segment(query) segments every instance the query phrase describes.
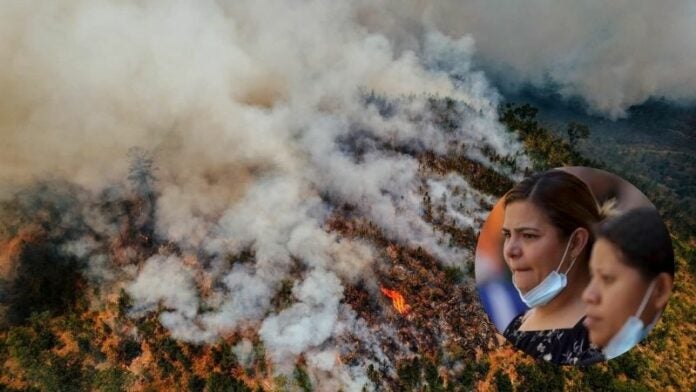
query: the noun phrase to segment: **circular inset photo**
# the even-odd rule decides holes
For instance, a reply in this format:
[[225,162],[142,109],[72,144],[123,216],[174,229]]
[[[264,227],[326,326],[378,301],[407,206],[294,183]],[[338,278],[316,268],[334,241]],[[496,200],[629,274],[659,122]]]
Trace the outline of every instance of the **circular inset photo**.
[[497,202],[482,228],[476,249],[475,274],[477,287],[484,309],[501,334],[518,349],[532,356],[555,364],[584,366],[616,357],[628,351],[646,336],[658,321],[672,291],[674,276],[674,256],[670,235],[656,208],[638,189],[618,176],[601,170],[583,167],[563,167],[532,175],[514,186]]

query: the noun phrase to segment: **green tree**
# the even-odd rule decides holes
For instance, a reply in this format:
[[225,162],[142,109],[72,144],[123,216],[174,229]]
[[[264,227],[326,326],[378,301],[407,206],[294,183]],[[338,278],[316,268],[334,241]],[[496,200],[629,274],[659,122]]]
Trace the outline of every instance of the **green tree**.
[[236,356],[232,350],[232,347],[227,342],[222,342],[219,346],[214,348],[212,351],[212,358],[215,364],[219,365],[222,370],[227,370],[238,365],[238,361]]
[[296,366],[294,372],[294,377],[296,382],[301,390],[305,392],[309,392],[313,391],[312,383],[304,367],[300,366]]
[[566,128],[566,132],[569,138],[570,145],[574,147],[579,139],[585,139],[589,136],[590,132],[589,127],[583,124],[578,123],[574,122],[570,122]]
[[419,385],[421,376],[421,364],[419,359],[417,357],[410,361],[405,361],[400,364],[397,370],[399,381],[402,386],[405,390],[413,390]]
[[521,377],[521,381],[516,391],[525,392],[523,391],[536,392],[547,392],[560,391],[564,390],[565,384],[565,379],[563,373],[562,368],[556,365],[544,361],[534,364],[520,364],[516,366],[517,374]]
[[219,372],[213,372],[208,378],[206,385],[208,392],[243,392],[252,391],[240,380],[238,380],[228,374],[224,374]]
[[131,361],[141,355],[142,351],[141,347],[141,343],[133,339],[127,338],[120,343],[118,350],[118,356],[120,360],[129,365]]
[[497,392],[513,392],[513,386],[511,381],[508,375],[499,369],[494,375],[494,382]]
[[188,384],[188,391],[191,392],[201,392],[205,391],[206,381],[202,378],[198,376],[194,375],[189,379]]

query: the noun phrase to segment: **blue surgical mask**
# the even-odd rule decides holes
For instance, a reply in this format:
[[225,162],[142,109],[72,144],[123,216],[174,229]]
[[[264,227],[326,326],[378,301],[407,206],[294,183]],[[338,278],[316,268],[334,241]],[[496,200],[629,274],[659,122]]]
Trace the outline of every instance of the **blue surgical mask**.
[[569,268],[563,273],[558,272],[563,264],[573,238],[573,232],[569,240],[557,269],[546,276],[544,280],[536,286],[524,294],[515,286],[523,302],[530,308],[541,306],[546,304],[558,295],[567,285],[567,274],[572,268],[575,262],[576,258],[573,259]]
[[645,338],[656,322],[659,317],[659,313],[648,327],[644,327],[644,324],[640,317],[654,288],[655,281],[652,281],[646,293],[643,298],[638,310],[635,315],[630,316],[619,331],[614,335],[602,350],[606,359],[612,359],[628,351],[644,338]]

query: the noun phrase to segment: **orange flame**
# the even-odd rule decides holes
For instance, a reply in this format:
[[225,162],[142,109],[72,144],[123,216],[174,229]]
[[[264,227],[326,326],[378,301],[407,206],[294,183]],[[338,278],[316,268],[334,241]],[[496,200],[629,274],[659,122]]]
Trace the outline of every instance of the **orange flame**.
[[381,286],[381,290],[384,295],[388,297],[392,300],[392,304],[399,314],[403,314],[407,313],[410,307],[406,302],[402,294],[397,291],[388,289]]

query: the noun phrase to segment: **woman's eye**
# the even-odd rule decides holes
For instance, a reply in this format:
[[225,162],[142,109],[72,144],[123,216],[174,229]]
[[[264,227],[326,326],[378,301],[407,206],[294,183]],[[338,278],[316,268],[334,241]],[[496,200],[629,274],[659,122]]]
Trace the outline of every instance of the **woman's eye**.
[[600,277],[603,283],[607,284],[614,283],[612,282],[616,279],[612,276],[606,275],[601,275]]
[[527,239],[536,238],[537,236],[538,235],[528,233],[524,233],[523,236],[523,238]]
[[503,232],[502,234],[504,238],[510,238],[510,232]]

